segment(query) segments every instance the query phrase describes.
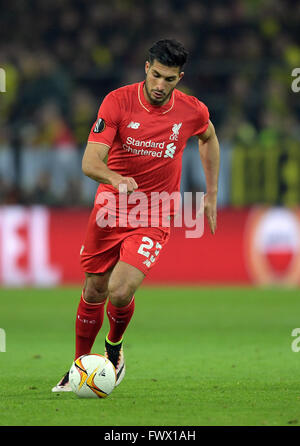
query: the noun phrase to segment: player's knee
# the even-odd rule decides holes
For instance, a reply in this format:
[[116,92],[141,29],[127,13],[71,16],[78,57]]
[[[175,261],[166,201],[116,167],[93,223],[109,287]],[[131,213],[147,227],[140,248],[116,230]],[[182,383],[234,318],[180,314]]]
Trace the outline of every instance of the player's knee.
[[134,289],[130,284],[124,283],[122,284],[110,284],[108,290],[108,292],[109,298],[112,304],[119,307],[126,306],[130,301],[134,293]]
[[108,294],[107,286],[105,285],[98,284],[91,281],[87,281],[83,292],[83,297],[86,302],[91,303],[98,303],[102,302],[107,298]]

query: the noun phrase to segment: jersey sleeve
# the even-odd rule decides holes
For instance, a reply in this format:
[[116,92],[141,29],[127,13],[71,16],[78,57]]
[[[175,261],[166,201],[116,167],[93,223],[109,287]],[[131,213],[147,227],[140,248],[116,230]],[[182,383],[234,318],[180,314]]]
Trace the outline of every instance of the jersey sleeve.
[[193,136],[196,135],[204,133],[207,129],[209,125],[209,111],[206,105],[202,102],[196,99],[196,110],[195,129],[193,135]]
[[88,138],[88,142],[92,142],[101,143],[111,147],[117,131],[120,121],[121,112],[120,108],[119,103],[112,91],[104,99],[100,107],[98,112],[97,119],[94,123],[92,127]]

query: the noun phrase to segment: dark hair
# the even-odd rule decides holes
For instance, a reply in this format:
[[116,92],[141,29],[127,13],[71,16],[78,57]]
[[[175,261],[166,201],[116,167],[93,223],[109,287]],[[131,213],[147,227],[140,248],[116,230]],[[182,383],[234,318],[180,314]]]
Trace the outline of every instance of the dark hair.
[[153,45],[148,51],[149,61],[152,65],[155,59],[163,65],[174,67],[173,66],[179,67],[181,69],[186,62],[188,53],[182,44],[177,41],[173,39],[163,39],[165,40],[160,40],[153,44]]

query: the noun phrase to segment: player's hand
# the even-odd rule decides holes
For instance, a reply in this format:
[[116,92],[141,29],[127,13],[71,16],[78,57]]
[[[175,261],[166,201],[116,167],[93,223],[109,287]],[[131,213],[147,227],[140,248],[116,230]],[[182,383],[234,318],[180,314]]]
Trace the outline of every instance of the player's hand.
[[130,177],[124,177],[120,175],[117,176],[117,177],[113,179],[111,183],[113,187],[115,187],[121,193],[125,193],[129,194],[135,191],[138,187],[138,186],[134,178]]
[[217,193],[208,193],[204,195],[204,211],[212,234],[216,234],[215,233],[217,226]]

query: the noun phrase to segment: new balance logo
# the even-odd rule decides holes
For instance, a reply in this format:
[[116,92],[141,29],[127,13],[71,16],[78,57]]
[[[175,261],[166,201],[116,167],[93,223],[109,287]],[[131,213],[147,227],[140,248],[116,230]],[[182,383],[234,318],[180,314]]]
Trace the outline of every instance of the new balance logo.
[[175,151],[176,149],[176,145],[175,147],[174,143],[171,143],[167,145],[166,148],[164,156],[164,158],[170,157],[171,158],[175,157],[174,156]]
[[131,121],[128,125],[127,128],[138,129],[140,125],[140,124],[139,122],[135,122]]
[[94,325],[96,324],[96,320],[92,319],[91,320],[89,319],[82,318],[79,314],[77,317],[80,322],[84,324],[89,324]]
[[111,319],[117,324],[124,324],[125,322],[126,321],[117,319],[111,315],[111,314],[108,310],[108,314]]

